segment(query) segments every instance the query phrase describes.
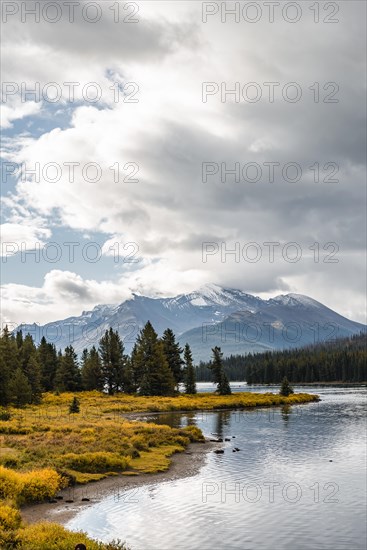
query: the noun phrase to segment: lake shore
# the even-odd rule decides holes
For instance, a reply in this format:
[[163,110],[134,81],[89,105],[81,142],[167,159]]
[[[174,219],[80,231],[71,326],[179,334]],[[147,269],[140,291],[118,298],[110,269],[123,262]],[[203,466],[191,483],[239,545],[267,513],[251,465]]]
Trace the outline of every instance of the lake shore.
[[[30,524],[42,521],[47,521],[64,525],[84,509],[93,505],[114,494],[116,499],[120,498],[124,491],[152,484],[162,483],[196,475],[205,464],[208,453],[220,448],[223,444],[207,441],[203,443],[191,443],[183,452],[174,454],[171,458],[171,464],[167,471],[152,474],[126,475],[110,476],[98,481],[67,488],[59,492],[57,496],[64,497],[54,503],[46,502],[26,505],[20,509],[23,520]],[[83,498],[90,499],[83,502]],[[70,499],[74,502],[65,502]]]

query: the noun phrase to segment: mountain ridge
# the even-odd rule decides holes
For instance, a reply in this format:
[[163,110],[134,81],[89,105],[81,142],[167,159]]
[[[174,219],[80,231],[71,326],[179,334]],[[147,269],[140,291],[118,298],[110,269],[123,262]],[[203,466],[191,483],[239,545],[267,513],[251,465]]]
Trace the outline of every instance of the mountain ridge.
[[314,343],[316,337],[321,341],[338,336],[348,336],[365,330],[365,325],[347,319],[309,296],[294,293],[284,294],[265,300],[238,289],[228,288],[213,284],[207,284],[192,292],[166,298],[144,296],[139,293],[119,304],[98,304],[91,310],[83,311],[81,315],[55,321],[44,325],[30,324],[22,324],[16,329],[32,335],[37,344],[43,336],[61,349],[72,344],[77,353],[94,345],[98,346],[99,339],[110,326],[119,333],[124,342],[126,351],[130,352],[140,329],[150,320],[160,336],[167,327],[172,328],[181,344],[188,342],[191,346],[195,360],[207,360],[214,345],[220,345],[225,356],[234,353],[245,353],[270,349],[281,349]]

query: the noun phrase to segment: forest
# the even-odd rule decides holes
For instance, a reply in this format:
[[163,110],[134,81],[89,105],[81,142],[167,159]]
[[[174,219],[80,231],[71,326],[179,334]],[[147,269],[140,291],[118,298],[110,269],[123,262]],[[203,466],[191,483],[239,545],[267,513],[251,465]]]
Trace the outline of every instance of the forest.
[[6,326],[0,338],[0,405],[12,404],[21,407],[28,404],[39,404],[44,392],[65,392],[98,391],[113,395],[118,393],[133,394],[144,396],[175,396],[182,390],[187,394],[196,394],[196,381],[207,381],[214,382],[220,395],[231,394],[229,381],[245,381],[249,384],[280,384],[285,377],[293,384],[324,382],[329,383],[358,383],[367,381],[366,366],[366,333],[351,337],[297,349],[242,355],[232,355],[224,359],[220,347],[212,348],[212,361],[195,366],[189,343],[181,348],[172,330],[167,328],[160,339],[149,320],[138,335],[130,357],[125,353],[124,346],[119,334],[111,328],[107,330],[100,340],[98,348],[85,349],[79,359],[72,346],[67,346],[63,352],[43,338],[37,347],[31,335],[24,335],[19,330],[14,336]]
[[[184,392],[191,395],[196,393],[196,375],[191,350],[188,344],[181,348],[172,330],[168,328],[160,339],[149,320],[139,333],[130,357],[125,353],[124,346],[119,334],[111,328],[107,330],[100,340],[98,349],[94,346],[83,351],[80,362],[73,346],[67,346],[63,352],[43,338],[37,347],[30,333],[24,336],[20,330],[14,336],[6,326],[0,338],[0,405],[12,404],[19,407],[29,404],[37,404],[41,402],[42,394],[46,392],[78,392],[95,390],[113,395],[117,393],[136,394],[143,396],[169,396],[178,395],[180,389],[184,388]],[[220,395],[229,395],[231,391],[228,380],[223,368],[223,355],[219,347],[212,349],[213,359],[208,367],[212,374],[211,380],[217,384],[217,390]]]
[[[249,384],[279,384],[286,376],[291,383],[314,383],[319,382],[352,383],[367,382],[366,366],[367,362],[367,336],[365,332],[348,338],[343,338],[297,349],[242,355],[232,355],[223,359],[223,367],[230,381],[245,381]],[[211,371],[208,363],[201,362],[196,370],[197,381],[211,381]]]

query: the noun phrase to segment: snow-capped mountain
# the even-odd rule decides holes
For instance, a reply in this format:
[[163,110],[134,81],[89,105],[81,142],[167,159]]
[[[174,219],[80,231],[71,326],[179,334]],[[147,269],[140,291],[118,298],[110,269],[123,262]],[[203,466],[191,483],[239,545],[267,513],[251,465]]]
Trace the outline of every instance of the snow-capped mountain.
[[126,352],[130,352],[140,329],[149,319],[160,335],[168,326],[174,330],[182,346],[187,342],[191,345],[195,360],[208,360],[213,346],[220,346],[225,355],[294,347],[357,333],[366,329],[364,325],[348,320],[310,297],[297,294],[280,295],[266,301],[237,289],[224,288],[213,284],[208,284],[193,292],[170,298],[151,298],[135,294],[132,298],[118,305],[99,305],[90,311],[84,311],[79,317],[72,317],[44,325],[20,325],[17,329],[32,334],[37,344],[43,336],[61,349],[71,344],[79,354],[85,347],[97,346],[100,338],[109,327],[117,330],[124,342]]

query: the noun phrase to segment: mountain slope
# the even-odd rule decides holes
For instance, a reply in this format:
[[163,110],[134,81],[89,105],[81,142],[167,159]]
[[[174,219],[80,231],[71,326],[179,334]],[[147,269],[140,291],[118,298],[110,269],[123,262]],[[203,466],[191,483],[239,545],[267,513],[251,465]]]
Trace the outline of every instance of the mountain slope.
[[266,301],[239,290],[224,288],[210,284],[188,294],[182,294],[172,298],[153,298],[137,295],[119,305],[98,305],[91,311],[83,312],[81,316],[68,318],[41,326],[35,325],[21,325],[17,328],[25,333],[29,332],[38,344],[43,335],[59,349],[71,344],[79,354],[86,347],[97,345],[105,330],[111,327],[118,331],[124,342],[126,351],[130,352],[140,329],[149,319],[160,335],[168,326],[175,332],[182,344],[188,342],[192,347],[195,360],[207,360],[210,355],[210,349],[215,345],[221,346],[225,355],[272,349],[282,349],[353,334],[365,329],[364,325],[349,320],[309,297],[295,294],[281,295]]

